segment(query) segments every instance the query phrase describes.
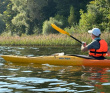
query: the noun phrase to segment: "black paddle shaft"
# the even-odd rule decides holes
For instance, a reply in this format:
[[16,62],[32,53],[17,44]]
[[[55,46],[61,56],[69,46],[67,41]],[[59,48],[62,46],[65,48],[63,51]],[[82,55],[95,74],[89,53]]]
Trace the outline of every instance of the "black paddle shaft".
[[80,43],[82,44],[82,42],[74,37],[70,35],[70,37],[74,39]]

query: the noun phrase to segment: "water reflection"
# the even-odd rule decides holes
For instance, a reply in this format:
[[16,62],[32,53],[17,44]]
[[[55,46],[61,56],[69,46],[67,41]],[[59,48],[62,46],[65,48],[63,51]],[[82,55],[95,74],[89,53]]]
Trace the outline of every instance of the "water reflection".
[[[7,90],[7,93],[39,93],[50,92],[48,93],[55,92],[53,93],[59,92],[68,93],[66,92],[77,93],[90,93],[103,92],[108,93],[110,84],[109,78],[110,73],[110,69],[108,68],[103,68],[95,67],[97,68],[88,67],[84,67],[86,68],[75,66],[76,67],[70,66],[58,66],[46,64],[41,65],[33,63],[13,63],[4,61],[1,57],[0,59],[0,93],[5,93]],[[80,48],[76,48],[76,46],[74,47],[0,47],[0,55],[16,55],[35,56],[50,55],[55,53],[64,52],[66,53],[64,54],[73,54],[80,54]]]
[[110,68],[95,67],[87,67],[89,68],[85,67],[87,68],[83,71],[85,73],[81,75],[81,77],[82,81],[83,81],[87,84],[91,86],[94,86],[96,91],[99,93],[101,92],[105,93],[109,93],[109,91],[110,85],[109,87],[110,83],[109,84],[110,80],[110,73],[108,73],[110,70]]
[[[78,90],[74,88],[75,89],[69,88],[72,87],[77,86],[76,88],[80,85],[74,82],[71,81],[74,81],[72,80],[77,78],[81,79],[77,76],[73,74],[76,74],[76,72],[81,71],[82,68],[80,67],[74,67],[74,68],[71,66],[67,67],[69,66],[55,66],[46,64],[42,65],[34,64],[19,64],[9,63],[5,63],[4,69],[6,70],[7,76],[1,76],[2,79],[5,78],[5,83],[7,83],[5,86],[4,84],[3,87],[6,87],[10,89],[15,89],[19,90],[23,89],[27,89],[27,91],[40,92],[71,92],[78,91]],[[74,78],[73,77],[72,75],[74,75]],[[7,82],[12,82],[10,83]]]
[[56,53],[64,52],[66,54],[74,54],[72,53],[76,54],[80,54],[80,47],[75,48],[77,47],[76,46],[74,47],[8,47],[4,46],[3,48],[1,45],[0,49],[0,53],[1,51],[0,55],[4,55],[2,54],[7,55],[21,55],[25,56],[30,55],[36,56],[49,55]]

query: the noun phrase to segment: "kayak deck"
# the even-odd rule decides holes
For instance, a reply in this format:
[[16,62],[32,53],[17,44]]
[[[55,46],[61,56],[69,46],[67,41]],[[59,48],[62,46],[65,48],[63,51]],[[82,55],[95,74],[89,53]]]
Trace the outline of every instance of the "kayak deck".
[[43,64],[58,65],[74,66],[83,66],[81,65],[88,66],[110,66],[110,60],[106,59],[102,60],[91,59],[93,58],[87,56],[81,55],[70,55],[56,56],[55,55],[51,56],[46,56],[32,57],[21,56],[7,55],[2,55],[1,57],[5,60],[10,62],[25,63],[32,63]]
[[12,62],[16,62],[25,63],[23,62],[28,63],[34,63],[43,64],[58,65],[78,65],[82,64],[82,58],[73,56],[45,56],[33,57],[19,56],[7,55],[3,55],[0,57],[4,58],[4,60]]

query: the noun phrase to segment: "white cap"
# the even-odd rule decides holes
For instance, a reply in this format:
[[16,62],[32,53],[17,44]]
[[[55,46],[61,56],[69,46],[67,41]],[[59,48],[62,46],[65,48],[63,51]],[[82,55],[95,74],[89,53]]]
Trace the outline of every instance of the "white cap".
[[88,31],[88,33],[90,33],[96,36],[98,36],[102,33],[101,32],[99,28],[93,28],[93,29]]

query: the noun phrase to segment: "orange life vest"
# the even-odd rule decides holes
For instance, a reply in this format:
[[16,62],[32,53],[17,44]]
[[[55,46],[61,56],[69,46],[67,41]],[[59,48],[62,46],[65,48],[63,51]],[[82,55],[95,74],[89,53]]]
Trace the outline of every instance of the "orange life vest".
[[106,41],[105,40],[101,40],[99,41],[100,47],[99,49],[90,49],[89,51],[89,55],[95,57],[104,57],[106,54],[108,50],[108,45]]

